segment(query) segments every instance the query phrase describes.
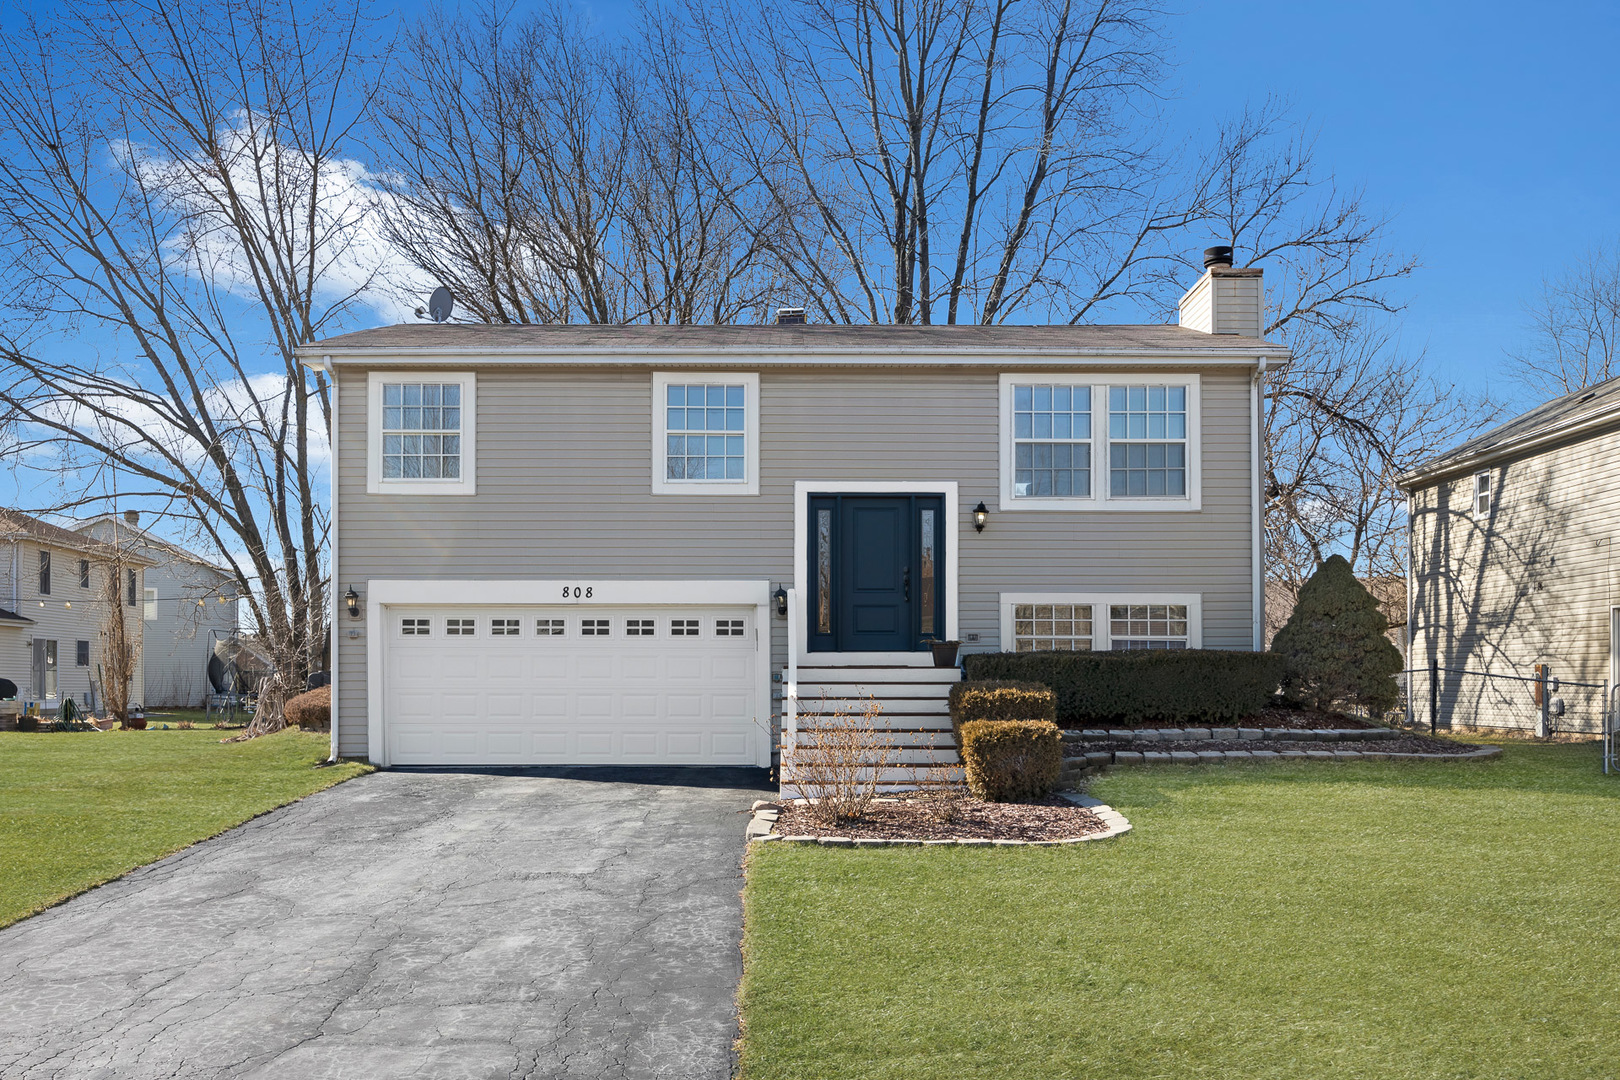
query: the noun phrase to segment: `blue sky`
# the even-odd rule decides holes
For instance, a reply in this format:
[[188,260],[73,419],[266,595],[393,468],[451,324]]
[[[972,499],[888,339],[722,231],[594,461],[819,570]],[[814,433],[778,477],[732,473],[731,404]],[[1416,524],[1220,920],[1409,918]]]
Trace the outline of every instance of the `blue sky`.
[[[1399,322],[1405,347],[1426,352],[1435,374],[1475,390],[1491,389],[1516,411],[1534,404],[1506,376],[1504,356],[1530,340],[1525,309],[1547,276],[1555,275],[1593,246],[1620,238],[1620,207],[1616,203],[1620,75],[1611,54],[1620,37],[1620,5],[1572,2],[1551,4],[1367,2],[1340,4],[1242,0],[1183,0],[1183,11],[1169,20],[1177,63],[1169,118],[1196,138],[1249,103],[1281,96],[1318,132],[1318,164],[1394,217],[1390,235],[1397,246],[1423,263],[1405,290],[1408,305]],[[596,0],[586,5],[606,30],[625,27],[634,16],[634,0]],[[0,474],[0,500],[35,501]],[[414,18],[419,8],[405,7],[401,17]]]

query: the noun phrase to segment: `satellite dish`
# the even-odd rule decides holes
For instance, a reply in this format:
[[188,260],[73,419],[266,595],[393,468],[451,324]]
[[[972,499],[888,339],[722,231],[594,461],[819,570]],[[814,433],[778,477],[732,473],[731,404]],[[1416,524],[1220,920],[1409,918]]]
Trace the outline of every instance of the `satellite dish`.
[[431,295],[428,305],[428,312],[432,320],[437,323],[443,323],[449,318],[455,301],[448,287],[440,286]]

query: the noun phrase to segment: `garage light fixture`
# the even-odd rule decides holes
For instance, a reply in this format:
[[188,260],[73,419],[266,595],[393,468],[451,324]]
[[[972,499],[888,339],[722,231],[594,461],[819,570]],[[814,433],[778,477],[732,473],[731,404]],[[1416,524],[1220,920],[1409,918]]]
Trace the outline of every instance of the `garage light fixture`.
[[982,533],[986,526],[988,518],[988,510],[982,499],[973,510],[973,519],[975,530]]
[[775,605],[776,612],[779,617],[786,617],[788,610],[788,600],[787,593],[784,587],[779,586],[772,595]]
[[355,590],[350,586],[344,595],[344,599],[346,603],[348,612],[351,618],[359,618],[359,597]]

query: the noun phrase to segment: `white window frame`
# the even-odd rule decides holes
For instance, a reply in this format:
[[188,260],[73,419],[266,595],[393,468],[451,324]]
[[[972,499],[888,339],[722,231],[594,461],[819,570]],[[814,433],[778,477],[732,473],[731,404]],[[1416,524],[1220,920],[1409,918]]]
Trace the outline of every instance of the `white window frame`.
[[[999,407],[1000,511],[1111,511],[1187,512],[1201,510],[1201,378],[1199,374],[1157,374],[1123,371],[1069,373],[1038,371],[1000,374]],[[1013,389],[1016,384],[1045,384],[1090,386],[1092,405],[1092,437],[1091,495],[1087,496],[1045,497],[1014,497],[1015,454]],[[1108,388],[1125,385],[1171,386],[1185,388],[1187,424],[1187,493],[1183,496],[1146,496],[1126,497],[1110,495]]]
[[158,608],[158,590],[147,586],[143,591],[143,622],[154,622],[159,618]]
[[1188,631],[1187,649],[1202,649],[1202,602],[1200,593],[1170,594],[1123,593],[1077,593],[1052,591],[1035,593],[1000,593],[1000,647],[1003,652],[1013,652],[1016,648],[1015,624],[1013,614],[1016,606],[1030,604],[1088,604],[1092,606],[1092,651],[1111,651],[1113,647],[1107,606],[1123,604],[1146,605],[1183,605],[1187,607]]
[[[657,495],[759,495],[759,373],[731,372],[678,372],[654,372],[652,379],[652,493]],[[744,388],[744,439],[745,477],[741,480],[672,480],[667,478],[667,388],[673,384],[694,384],[699,383],[741,384]]]
[[[1487,520],[1495,506],[1496,488],[1494,475],[1488,470],[1481,470],[1473,474],[1471,482],[1472,486],[1471,497],[1472,515],[1477,520]],[[1485,502],[1484,508],[1481,510],[1480,501],[1483,495]],[[1480,481],[1484,480],[1484,491],[1480,489]]]
[[[476,375],[470,372],[412,371],[374,371],[368,373],[367,392],[367,493],[371,495],[425,495],[470,496],[476,494]],[[461,475],[459,479],[383,479],[382,474],[382,400],[384,383],[402,382],[457,384],[461,387]]]

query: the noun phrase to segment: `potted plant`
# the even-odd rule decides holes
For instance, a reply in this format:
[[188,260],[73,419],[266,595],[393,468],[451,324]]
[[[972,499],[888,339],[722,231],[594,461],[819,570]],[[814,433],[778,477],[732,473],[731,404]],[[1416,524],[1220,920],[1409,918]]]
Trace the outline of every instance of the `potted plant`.
[[962,642],[955,640],[931,640],[929,644],[932,652],[934,665],[937,668],[949,668],[957,666],[958,651]]

